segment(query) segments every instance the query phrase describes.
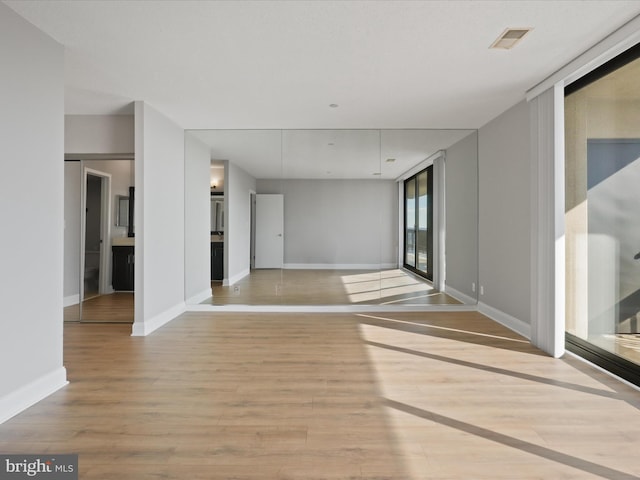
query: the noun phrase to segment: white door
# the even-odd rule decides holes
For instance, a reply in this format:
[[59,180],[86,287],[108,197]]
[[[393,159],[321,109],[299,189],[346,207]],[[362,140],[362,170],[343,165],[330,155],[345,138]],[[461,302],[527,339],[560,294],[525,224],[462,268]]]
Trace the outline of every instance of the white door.
[[255,196],[256,202],[255,213],[256,217],[255,232],[255,269],[279,268],[283,268],[283,237],[284,225],[283,194],[258,194]]

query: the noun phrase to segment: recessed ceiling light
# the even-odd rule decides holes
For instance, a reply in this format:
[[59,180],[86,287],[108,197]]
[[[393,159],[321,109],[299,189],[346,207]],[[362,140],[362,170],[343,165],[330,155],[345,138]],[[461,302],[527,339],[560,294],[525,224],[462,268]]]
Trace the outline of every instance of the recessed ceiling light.
[[388,163],[392,163],[396,161],[396,159],[394,158],[390,158],[386,159],[386,162]]
[[328,106],[332,108],[336,108],[340,105],[333,103]]
[[507,28],[496,40],[489,48],[492,49],[511,49],[525,37],[533,28],[527,27],[522,28]]

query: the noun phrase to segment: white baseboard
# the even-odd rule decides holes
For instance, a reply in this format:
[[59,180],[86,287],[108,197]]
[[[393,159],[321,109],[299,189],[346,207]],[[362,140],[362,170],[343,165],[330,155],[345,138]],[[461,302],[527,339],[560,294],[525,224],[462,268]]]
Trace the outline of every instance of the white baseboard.
[[73,295],[65,296],[63,299],[63,307],[66,307],[79,304],[79,294],[75,294]]
[[4,396],[0,398],[0,424],[11,418],[26,409],[68,384],[65,367],[60,367],[55,370]]
[[250,275],[250,269],[247,269],[230,278],[226,279],[223,280],[223,286],[231,286],[238,282],[247,276]]
[[477,299],[459,291],[445,284],[445,288],[444,293],[460,301],[464,304],[470,305],[474,305],[477,303]]
[[213,296],[212,288],[208,288],[197,294],[191,297],[186,300],[186,304],[189,305],[198,304],[209,298]]
[[482,302],[478,302],[478,311],[484,315],[490,318],[530,340],[531,336],[531,326],[523,321],[501,311]]
[[164,325],[186,311],[186,306],[184,302],[180,302],[180,303],[151,318],[141,322],[135,321],[132,327],[132,336],[146,336]]
[[398,268],[397,264],[394,263],[376,264],[311,264],[289,263],[283,265],[283,269],[307,269],[312,270],[316,269],[323,270],[372,270],[391,269]]

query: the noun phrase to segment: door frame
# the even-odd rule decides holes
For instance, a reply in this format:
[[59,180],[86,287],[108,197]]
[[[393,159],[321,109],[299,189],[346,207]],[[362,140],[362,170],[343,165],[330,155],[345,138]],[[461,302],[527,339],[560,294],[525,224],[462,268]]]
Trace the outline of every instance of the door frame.
[[[255,216],[256,222],[255,230],[254,261],[254,268],[259,269],[284,269],[284,194],[256,194]],[[268,210],[271,213],[277,213],[275,218],[281,228],[274,230],[280,232],[275,235],[278,239],[273,245],[277,244],[277,248],[273,249],[278,251],[278,257],[275,262],[264,264],[264,258],[258,254],[264,250],[265,240],[273,241],[273,238],[269,239],[269,237],[261,238],[262,230],[257,227],[265,225],[264,218],[261,214],[259,205],[261,204],[260,199],[267,200],[271,207],[275,201],[282,208]],[[275,223],[268,222],[269,228]]]
[[111,174],[90,168],[83,165],[82,170],[82,177],[80,211],[80,295],[79,301],[81,306],[84,299],[85,250],[86,236],[86,204],[87,190],[86,186],[89,175],[101,178],[101,230],[99,287],[99,294],[104,294],[111,293],[111,289],[109,283],[109,272],[111,245]]
[[256,233],[256,191],[250,190],[250,230],[250,270],[255,269],[255,255]]

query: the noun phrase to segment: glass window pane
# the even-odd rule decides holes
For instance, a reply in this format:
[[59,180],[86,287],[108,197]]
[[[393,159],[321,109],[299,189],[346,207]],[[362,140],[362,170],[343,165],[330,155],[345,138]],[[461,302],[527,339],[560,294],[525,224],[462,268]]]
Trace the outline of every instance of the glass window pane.
[[566,245],[566,304],[567,332],[596,346],[634,362],[640,364],[640,224],[639,220],[640,204],[640,89],[640,58],[568,95],[565,100]]
[[417,176],[418,190],[418,221],[416,249],[417,249],[417,263],[416,268],[424,273],[427,273],[428,251],[428,244],[427,239],[429,234],[428,229],[429,216],[428,213],[428,191],[427,187],[428,173],[426,170]]

